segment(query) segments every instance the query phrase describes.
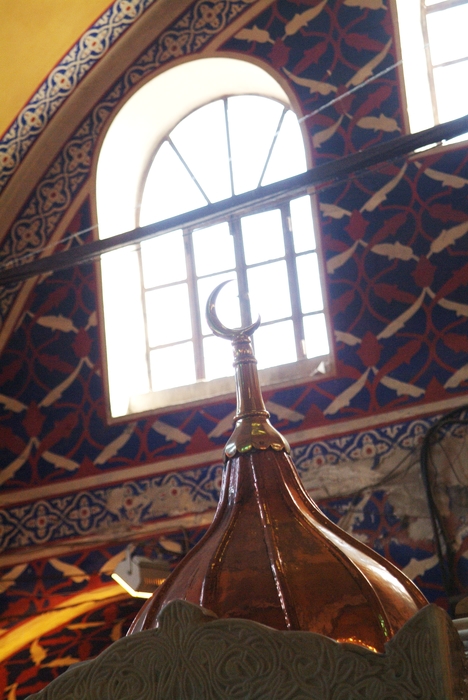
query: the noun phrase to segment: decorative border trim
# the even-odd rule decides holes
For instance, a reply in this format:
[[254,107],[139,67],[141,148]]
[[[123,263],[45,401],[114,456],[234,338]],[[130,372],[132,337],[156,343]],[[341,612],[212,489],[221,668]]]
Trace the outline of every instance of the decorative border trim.
[[[33,502],[0,510],[0,530],[2,534],[2,551],[12,548],[39,546],[78,537],[91,536],[98,531],[103,534],[116,528],[127,530],[137,525],[144,527],[161,519],[200,514],[216,508],[222,477],[222,465],[218,463],[184,471],[170,471],[144,479],[138,478],[96,489],[81,489],[73,494],[57,496],[48,500],[36,498]],[[425,434],[438,417],[432,416],[343,436],[318,441],[292,449],[292,457],[306,486],[317,481],[319,469],[333,466],[339,469],[347,464],[365,461],[370,472],[396,449],[409,453],[418,448]]]
[[[141,81],[163,65],[185,56],[199,53],[207,43],[252,4],[252,0],[198,0],[169,28],[162,33],[119,78],[83,120],[80,127],[71,135],[43,177],[39,180],[4,240],[0,252],[0,264],[5,265],[17,257],[35,253],[46,245],[73,201],[87,180],[92,166],[92,154],[105,123],[117,104]],[[103,26],[89,30],[46,81],[47,91],[43,85],[31,102],[21,113],[0,144],[0,192],[48,121],[84,76],[109,47],[108,35],[115,41],[127,27],[117,24],[112,32],[108,29],[108,20],[116,13],[121,22],[128,16],[122,12],[121,5],[130,14],[132,23],[154,0],[117,0],[108,17],[103,14]],[[22,284],[6,286],[0,290],[0,324],[4,325]]]
[[[197,697],[214,697],[224,700],[241,695],[266,700],[273,696],[310,698],[327,697],[396,697],[407,700],[423,697],[444,700],[466,697],[464,646],[448,615],[435,605],[423,607],[391,638],[382,654],[352,643],[340,643],[315,632],[279,631],[250,620],[236,619],[218,619],[214,613],[181,600],[169,602],[158,616],[156,628],[129,635],[117,641],[96,658],[74,666],[38,693],[30,696],[31,700],[60,700],[64,697],[86,697],[92,700],[111,695],[115,688],[137,688],[139,697],[184,697],[187,688],[194,689]],[[203,659],[203,673],[200,672],[200,658]]]
[[[305,450],[318,445],[330,445],[338,441],[342,445],[352,442],[360,435],[364,435],[371,431],[376,434],[386,434],[390,430],[392,436],[397,435],[402,427],[409,425],[400,421],[407,419],[429,428],[436,417],[429,418],[430,414],[438,414],[468,404],[468,395],[425,405],[412,406],[404,411],[396,411],[338,423],[324,425],[302,431],[287,433],[287,439],[293,449],[293,459],[298,460]],[[106,483],[109,488],[126,482],[151,478],[159,474],[173,473],[192,468],[221,464],[222,456],[222,447],[211,451],[194,454],[186,454],[139,466],[114,470],[106,475]],[[48,499],[63,493],[65,484],[61,483],[0,493],[0,508],[43,499]],[[89,477],[67,480],[66,488],[68,493],[91,491],[102,484],[102,474],[97,474]],[[354,459],[342,455],[343,451],[340,447],[341,459]]]
[[116,0],[104,13],[91,28],[86,31],[72,48],[51,72],[5,133],[0,143],[0,194],[26,154],[57,111],[76,87],[121,35],[128,29],[155,0]]

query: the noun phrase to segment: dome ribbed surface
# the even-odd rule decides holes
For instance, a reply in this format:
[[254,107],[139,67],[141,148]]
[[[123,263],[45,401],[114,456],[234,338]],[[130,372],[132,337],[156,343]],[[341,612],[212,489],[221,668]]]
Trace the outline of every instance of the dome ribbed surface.
[[158,614],[164,605],[176,599],[182,599],[206,608],[222,618],[242,618],[256,621],[280,630],[298,630],[316,632],[341,642],[352,642],[383,653],[385,644],[427,601],[417,587],[400,570],[330,521],[319,509],[304,489],[289,454],[289,444],[271,424],[261,394],[250,336],[258,324],[236,330],[226,329],[213,314],[218,288],[208,300],[208,319],[214,332],[233,341],[236,378],[237,408],[234,431],[225,448],[226,459],[219,504],[213,521],[205,535],[143,607],[130,628],[131,633],[156,626]]

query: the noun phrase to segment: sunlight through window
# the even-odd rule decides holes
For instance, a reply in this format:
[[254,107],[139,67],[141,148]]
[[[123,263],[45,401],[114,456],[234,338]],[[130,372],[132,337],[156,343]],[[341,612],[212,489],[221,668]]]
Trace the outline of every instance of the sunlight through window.
[[[185,404],[231,392],[233,371],[230,345],[212,335],[205,318],[206,298],[221,281],[234,281],[219,296],[217,306],[219,317],[229,327],[239,327],[261,315],[262,325],[253,338],[260,369],[267,373],[262,381],[268,385],[269,370],[275,368],[275,383],[288,381],[291,366],[300,366],[309,377],[320,360],[309,366],[310,360],[330,354],[310,196],[279,199],[268,206],[235,212],[207,227],[185,227],[145,241],[134,249],[140,272],[139,291],[132,291],[133,304],[140,297],[133,319],[143,330],[134,338],[136,355],[146,368],[138,385],[119,394],[117,369],[111,387],[111,409],[114,416],[172,405]],[[129,184],[135,193],[142,192],[140,204],[135,206],[136,225],[143,226],[214,203],[305,171],[308,167],[300,125],[279,88],[268,87],[269,76],[265,75],[265,94],[249,94],[248,81],[243,95],[238,85],[233,95],[208,100],[200,106],[190,109],[162,136],[141,168],[139,187]],[[106,310],[114,295],[105,291],[106,336],[118,335],[119,313]],[[260,86],[259,68],[249,66]],[[109,357],[118,353],[107,344]],[[114,281],[122,287],[122,276]]]
[[[468,0],[397,0],[398,17],[409,118],[411,130],[416,132],[434,125],[455,119],[468,113],[468,94],[466,88],[468,77],[468,45],[466,39],[466,32],[468,25]],[[458,141],[466,138],[466,134],[453,139]]]

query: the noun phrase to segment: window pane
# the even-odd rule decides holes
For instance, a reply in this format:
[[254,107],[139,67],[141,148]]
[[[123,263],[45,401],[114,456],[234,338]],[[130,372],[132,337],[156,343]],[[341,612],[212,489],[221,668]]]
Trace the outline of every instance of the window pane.
[[233,240],[230,234],[228,224],[224,222],[211,227],[194,231],[192,236],[193,242],[197,276],[203,276],[226,270],[235,268],[235,260]]
[[297,357],[295,345],[294,332],[292,321],[289,320],[278,323],[259,327],[254,336],[255,353],[257,360],[259,369],[285,364],[296,361]]
[[150,354],[150,361],[152,380],[152,387],[154,391],[191,384],[196,380],[193,348],[193,344],[191,342],[155,350],[152,350]]
[[157,153],[149,172],[145,185],[140,210],[140,225],[142,226],[174,216],[206,205],[206,201],[171,146],[165,141]]
[[107,253],[101,257],[101,267],[103,287],[103,302],[105,310],[105,329],[110,396],[112,416],[123,415],[127,412],[130,395],[135,392],[145,392],[149,390],[149,370],[146,360],[146,342],[143,311],[141,303],[141,283],[137,251],[131,246]]
[[420,3],[406,0],[396,0],[398,15],[398,25],[401,47],[406,97],[410,127],[412,133],[426,129],[434,125],[429,79],[421,20],[421,10]]
[[206,375],[205,379],[209,380],[221,377],[233,376],[234,372],[233,365],[233,355],[231,345],[224,339],[214,336],[210,336],[203,339],[203,348],[205,360]]
[[468,60],[463,62],[434,70],[434,76],[440,123],[468,114],[468,93],[466,86],[468,83]]
[[315,249],[316,245],[311,206],[310,197],[307,195],[302,197],[295,199],[290,202],[291,219],[292,225],[295,253],[299,253]]
[[229,165],[224,107],[223,99],[218,101],[208,104],[197,110],[180,122],[171,133],[171,138],[175,145],[211,202],[215,202],[232,196]]
[[318,259],[316,253],[312,253],[298,257],[296,261],[302,313],[309,313],[323,309],[323,300],[318,265]]
[[141,242],[142,261],[144,284],[147,288],[166,284],[179,281],[186,279],[186,267],[184,247],[182,231],[178,230],[146,241]]
[[291,315],[291,307],[286,264],[285,260],[253,268],[247,270],[249,293],[253,319],[259,313],[263,322],[274,320],[287,317]]
[[283,109],[283,105],[271,99],[252,95],[235,96],[228,99],[228,114],[232,161],[235,194],[258,188],[260,179]]
[[261,184],[264,185],[281,180],[306,171],[307,167],[305,155],[303,139],[297,119],[295,115],[292,111],[288,111],[284,119],[279,133],[266,171]]
[[191,338],[192,333],[188,293],[188,289],[186,283],[146,292],[146,305],[148,336],[148,341],[151,346],[163,345]]
[[221,274],[201,279],[198,282],[198,290],[202,331],[202,335],[210,335],[211,331],[206,320],[206,304],[209,296],[216,287],[224,281],[231,280],[235,281],[227,286],[220,292],[216,302],[216,308],[217,314],[222,323],[230,328],[237,328],[241,326],[240,312],[239,308],[237,280],[235,270]]
[[249,265],[270,260],[284,256],[284,242],[280,209],[273,210],[252,215],[241,219],[244,249],[246,264]]
[[329,346],[325,318],[324,314],[315,314],[317,315],[303,317],[304,324],[306,351],[307,358],[311,358],[328,354],[329,352]]
[[[462,5],[427,14],[427,24],[430,46],[432,63],[435,65],[459,59],[467,56],[468,52],[467,40],[466,36],[468,27],[468,4]],[[460,86],[460,89],[465,89],[465,87]]]

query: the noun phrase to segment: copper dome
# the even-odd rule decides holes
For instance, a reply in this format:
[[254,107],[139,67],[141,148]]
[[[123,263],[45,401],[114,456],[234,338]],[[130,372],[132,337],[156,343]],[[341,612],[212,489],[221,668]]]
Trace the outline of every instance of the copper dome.
[[226,460],[219,503],[213,522],[205,535],[143,607],[133,622],[130,633],[156,626],[156,615],[165,604],[175,599],[183,599],[213,611],[218,616],[251,619],[281,630],[306,630],[322,634],[341,642],[353,642],[382,653],[385,644],[427,601],[417,587],[399,570],[382,557],[331,522],[319,509],[304,489],[290,456],[288,443],[271,424],[262,398],[250,336],[258,325],[233,331],[225,328],[218,320],[213,308],[219,288],[210,296],[208,318],[215,333],[233,341],[237,396],[237,409],[234,432],[225,449]]

